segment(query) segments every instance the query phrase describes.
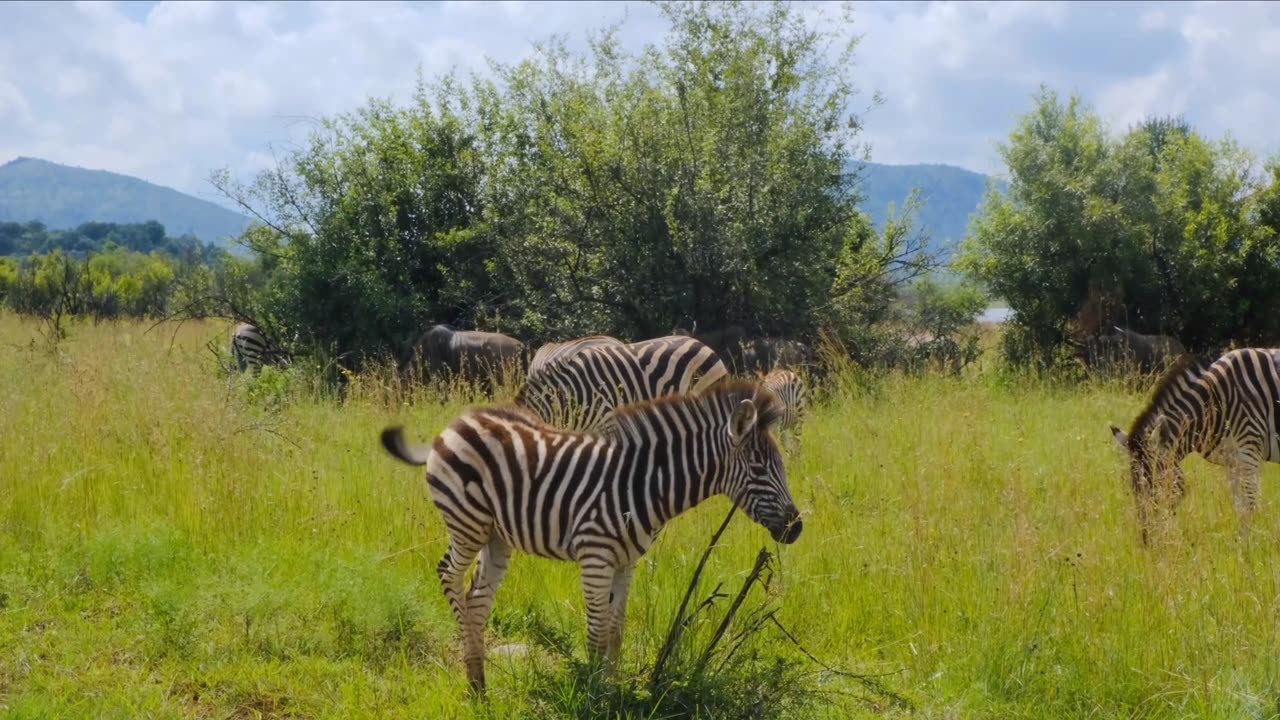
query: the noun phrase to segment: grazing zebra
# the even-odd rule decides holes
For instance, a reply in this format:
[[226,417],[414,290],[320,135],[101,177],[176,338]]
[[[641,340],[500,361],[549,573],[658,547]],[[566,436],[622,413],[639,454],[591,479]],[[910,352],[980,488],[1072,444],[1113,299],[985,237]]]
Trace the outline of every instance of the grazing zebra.
[[784,368],[778,368],[768,373],[762,380],[762,385],[774,392],[782,402],[784,410],[778,426],[780,430],[793,430],[798,428],[806,407],[806,389],[803,381],[794,371]]
[[669,394],[701,392],[728,377],[727,368],[714,351],[693,337],[670,336],[630,344],[595,343],[578,345],[571,353],[561,353],[555,363],[545,362],[529,374],[515,399],[517,405],[530,409],[546,422],[561,428],[583,431],[598,430],[604,427],[615,409],[630,403],[657,398]]
[[[408,446],[401,427],[387,427],[380,437],[385,450],[405,463],[427,466],[426,483],[449,533],[449,547],[436,570],[462,630],[468,678],[475,691],[485,690],[483,632],[514,547],[529,554],[579,563],[586,602],[589,657],[614,665],[620,651],[627,598],[634,567],[666,522],[710,497],[724,494],[781,543],[795,543],[803,525],[790,494],[783,462],[770,431],[783,412],[776,396],[751,383],[737,381],[718,385],[701,395],[672,395],[619,408],[607,432],[583,433],[554,428],[526,409],[511,406],[474,409],[459,416],[427,446]],[[463,593],[463,577],[478,553],[479,566],[467,594]]]
[[1161,378],[1144,410],[1137,416],[1128,434],[1110,424],[1113,436],[1129,456],[1129,477],[1136,497],[1143,542],[1147,543],[1149,518],[1160,495],[1175,508],[1185,493],[1185,480],[1180,465],[1184,456],[1197,451],[1208,461],[1225,467],[1239,524],[1239,539],[1247,539],[1252,516],[1258,504],[1261,466],[1265,462],[1280,462],[1280,450],[1277,446],[1277,402],[1280,398],[1280,350],[1247,348],[1229,351],[1207,367],[1199,366],[1191,356],[1182,356]]
[[256,326],[248,323],[241,323],[233,329],[231,336],[231,349],[240,373],[250,368],[255,376],[259,374],[264,364],[277,364],[288,365],[290,361],[288,355],[278,345],[268,340]]
[[557,343],[548,343],[540,347],[531,360],[527,371],[529,375],[533,375],[561,362],[583,350],[591,347],[623,345],[622,341],[610,336],[602,335],[595,335]]

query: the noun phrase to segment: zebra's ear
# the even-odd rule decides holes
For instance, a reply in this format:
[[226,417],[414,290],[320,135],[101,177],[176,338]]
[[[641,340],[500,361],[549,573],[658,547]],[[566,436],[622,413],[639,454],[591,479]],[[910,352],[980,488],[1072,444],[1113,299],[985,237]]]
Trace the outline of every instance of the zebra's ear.
[[753,401],[745,398],[734,412],[730,420],[729,430],[732,442],[736,445],[741,443],[755,428],[758,416],[757,410]]
[[1121,448],[1128,451],[1127,437],[1126,433],[1113,424],[1110,424],[1110,429],[1114,438]]

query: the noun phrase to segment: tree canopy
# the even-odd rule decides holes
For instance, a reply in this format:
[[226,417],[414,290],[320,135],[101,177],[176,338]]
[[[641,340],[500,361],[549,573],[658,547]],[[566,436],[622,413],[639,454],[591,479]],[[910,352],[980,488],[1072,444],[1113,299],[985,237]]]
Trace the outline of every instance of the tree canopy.
[[[217,173],[215,183],[263,223],[249,238],[259,254],[279,264],[270,288],[272,311],[315,342],[357,359],[392,351],[435,322],[514,332],[531,341],[602,332],[625,337],[651,337],[694,322],[704,329],[733,324],[762,334],[807,335],[840,316],[832,309],[860,296],[850,277],[885,279],[885,288],[930,266],[921,238],[896,235],[886,247],[858,207],[858,178],[845,170],[863,151],[853,86],[846,73],[856,44],[845,23],[820,26],[788,4],[663,4],[669,29],[663,41],[637,54],[624,53],[611,29],[592,36],[588,53],[574,54],[557,40],[540,46],[534,57],[514,65],[494,64],[493,77],[423,83],[406,107],[375,99],[357,111],[323,121],[309,145],[245,186]],[[835,58],[827,53],[833,42],[844,51]]]
[[[1098,318],[1143,332],[1174,335],[1190,348],[1212,354],[1232,342],[1255,343],[1276,339],[1280,323],[1272,311],[1280,297],[1280,244],[1273,218],[1259,211],[1275,192],[1259,193],[1251,156],[1229,139],[1207,140],[1181,118],[1152,118],[1115,137],[1109,134],[1098,116],[1074,96],[1063,102],[1052,90],[1042,89],[1034,109],[1022,118],[1000,151],[1010,176],[1008,193],[990,193],[974,218],[961,262],[968,272],[1009,303],[1014,312],[1005,350],[1013,360],[1051,364],[1065,341],[1074,334],[1096,330]],[[1102,298],[1109,307],[1092,315],[1095,327],[1081,327],[1082,312]]]

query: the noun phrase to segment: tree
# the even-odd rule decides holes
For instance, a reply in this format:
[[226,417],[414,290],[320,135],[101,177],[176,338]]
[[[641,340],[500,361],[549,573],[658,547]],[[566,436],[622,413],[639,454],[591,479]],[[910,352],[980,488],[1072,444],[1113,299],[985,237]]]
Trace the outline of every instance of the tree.
[[623,52],[610,31],[593,39],[589,57],[573,57],[560,42],[542,46],[534,58],[513,66],[497,66],[498,81],[477,83],[477,122],[493,157],[485,211],[524,301],[526,326],[555,336],[605,331],[628,337],[665,334],[674,323],[693,321],[706,328],[735,324],[766,333],[801,334],[815,330],[828,297],[845,237],[857,214],[856,178],[843,173],[844,164],[856,151],[860,125],[850,106],[856,93],[843,71],[856,44],[845,37],[845,55],[834,63],[823,54],[837,32],[808,24],[799,12],[781,2],[760,6],[738,3],[662,5],[671,27],[663,44],[633,57]]
[[1074,96],[1064,104],[1053,91],[1042,89],[1033,111],[1023,117],[1000,152],[1011,176],[1008,194],[989,193],[974,220],[959,263],[967,272],[1009,303],[1014,312],[1005,350],[1011,359],[1048,365],[1061,356],[1060,348],[1074,329],[1072,323],[1090,299],[1109,294],[1119,298],[1122,316],[1114,320],[1142,332],[1174,334],[1192,349],[1213,353],[1233,340],[1248,342],[1274,336],[1279,325],[1261,309],[1280,299],[1280,258],[1248,216],[1250,157],[1231,142],[1208,142],[1179,118],[1148,119],[1117,139],[1109,136],[1098,118]]
[[258,255],[271,259],[274,269],[261,310],[285,329],[301,332],[308,343],[350,355],[354,362],[396,350],[432,323],[471,325],[479,318],[500,316],[502,293],[496,249],[482,222],[481,185],[484,167],[473,131],[456,111],[454,87],[446,81],[433,98],[421,84],[411,105],[402,109],[375,99],[355,112],[324,120],[308,145],[246,187],[233,183],[225,172],[214,176],[215,184],[263,222],[244,236]]

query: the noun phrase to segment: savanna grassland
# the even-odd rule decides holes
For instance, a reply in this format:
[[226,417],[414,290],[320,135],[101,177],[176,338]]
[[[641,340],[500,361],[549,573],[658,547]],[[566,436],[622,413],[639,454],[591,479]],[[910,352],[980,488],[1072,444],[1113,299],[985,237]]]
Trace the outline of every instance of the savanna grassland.
[[[613,717],[609,698],[591,696],[549,646],[584,655],[584,619],[576,566],[517,555],[498,596],[491,627],[488,703],[468,701],[454,624],[433,572],[446,538],[417,471],[390,460],[376,440],[385,424],[404,421],[419,440],[435,434],[462,404],[395,403],[373,378],[354,378],[343,399],[267,373],[257,383],[220,374],[205,342],[225,345],[225,324],[195,323],[146,331],[147,324],[79,325],[52,351],[30,322],[0,316],[0,712],[9,717]],[[1280,511],[1271,467],[1249,549],[1238,548],[1230,500],[1220,472],[1197,457],[1187,462],[1191,493],[1171,528],[1150,550],[1139,547],[1130,499],[1106,422],[1129,423],[1143,395],[1108,385],[1067,386],[1003,379],[990,370],[960,379],[894,377],[845,383],[814,411],[788,464],[793,494],[807,517],[803,536],[793,546],[775,546],[764,530],[737,516],[707,566],[704,590],[722,582],[731,595],[763,546],[775,553],[773,596],[779,619],[816,658],[834,668],[876,677],[884,692],[828,673],[804,676],[816,693],[793,717],[1273,717],[1280,713]],[[630,601],[623,674],[651,663],[706,542],[730,505],[721,497],[673,521],[637,572]],[[771,627],[763,629],[763,650],[794,659],[800,651]],[[505,658],[492,648],[509,643],[531,643],[532,656]],[[774,716],[765,702],[752,717]],[[651,717],[669,716],[660,702]]]

